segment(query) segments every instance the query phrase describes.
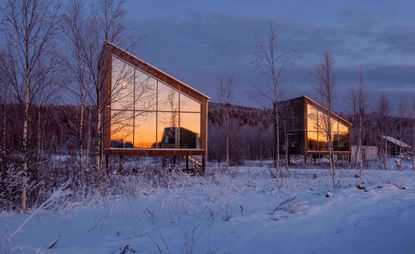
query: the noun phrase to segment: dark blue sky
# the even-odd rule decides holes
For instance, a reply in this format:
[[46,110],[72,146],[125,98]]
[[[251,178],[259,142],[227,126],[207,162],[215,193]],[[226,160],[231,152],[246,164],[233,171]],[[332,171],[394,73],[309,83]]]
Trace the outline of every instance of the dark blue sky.
[[132,26],[147,34],[146,43],[135,53],[148,61],[207,94],[214,100],[216,99],[216,86],[215,77],[220,74],[234,73],[237,81],[237,95],[234,102],[240,104],[258,106],[249,96],[253,86],[261,86],[267,81],[259,77],[250,63],[253,57],[256,38],[264,38],[271,20],[277,25],[282,50],[292,50],[302,56],[296,60],[294,69],[290,73],[289,78],[282,87],[287,98],[304,94],[314,96],[315,81],[310,73],[314,65],[319,62],[321,54],[326,50],[330,51],[335,59],[338,89],[337,96],[339,110],[345,110],[346,101],[344,93],[356,82],[359,69],[363,68],[366,73],[366,80],[373,93],[372,102],[376,99],[382,91],[388,93],[395,106],[401,98],[412,102],[415,97],[415,2],[408,0],[391,1],[387,0],[336,1],[308,0],[277,1],[263,0],[215,0],[203,1],[171,0],[167,1],[151,0],[138,1],[128,0],[126,6],[128,19]]

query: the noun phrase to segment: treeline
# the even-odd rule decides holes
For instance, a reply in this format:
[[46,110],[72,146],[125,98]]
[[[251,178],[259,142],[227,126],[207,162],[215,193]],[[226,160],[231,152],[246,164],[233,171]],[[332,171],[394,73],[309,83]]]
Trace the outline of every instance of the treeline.
[[[209,131],[208,158],[210,162],[225,162],[224,117],[225,111],[229,112],[231,134],[230,139],[230,161],[232,165],[242,164],[247,160],[271,160],[274,153],[272,123],[272,110],[235,105],[210,102],[208,116]],[[77,157],[79,152],[79,106],[69,105],[45,105],[31,107],[30,133],[28,146],[31,160],[41,163],[53,156],[61,155]],[[23,151],[21,146],[23,126],[22,115],[17,112],[22,111],[17,104],[1,105],[3,120],[0,129],[2,136],[2,163],[13,161],[17,163]],[[413,137],[411,118],[390,115],[387,120],[389,135],[398,139],[401,133],[403,142],[411,144]],[[86,161],[92,160],[95,153],[93,141],[96,134],[96,117],[92,108],[86,107],[84,116],[87,120],[83,127]],[[378,113],[374,112],[366,114],[362,145],[378,146],[379,142]],[[351,129],[352,144],[356,144],[356,124]],[[353,122],[353,115],[340,114],[347,119]]]

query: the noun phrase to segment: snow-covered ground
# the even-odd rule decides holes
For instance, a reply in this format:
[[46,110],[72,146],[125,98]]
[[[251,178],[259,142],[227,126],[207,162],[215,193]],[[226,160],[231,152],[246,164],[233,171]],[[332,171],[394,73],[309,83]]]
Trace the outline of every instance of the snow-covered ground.
[[[13,253],[415,253],[415,171],[410,169],[399,171],[366,170],[362,178],[355,178],[356,171],[350,169],[338,170],[338,189],[332,189],[329,171],[325,169],[291,169],[292,175],[281,180],[271,179],[268,168],[253,165],[223,170],[211,168],[206,176],[195,177],[179,174],[152,179],[151,184],[140,181],[134,182],[125,195],[110,196],[106,198],[93,198],[77,203],[71,203],[54,210],[40,210],[10,241],[3,241],[30,215],[0,214],[0,233],[3,239],[1,250]],[[366,191],[355,187],[363,183]],[[54,240],[56,244],[50,249],[46,249]],[[326,197],[327,192],[333,193],[332,197]]]

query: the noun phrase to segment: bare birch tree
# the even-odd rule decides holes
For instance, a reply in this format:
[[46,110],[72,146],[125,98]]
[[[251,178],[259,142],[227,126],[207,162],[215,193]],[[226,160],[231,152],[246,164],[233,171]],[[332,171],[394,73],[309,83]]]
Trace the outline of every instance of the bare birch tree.
[[269,83],[265,86],[256,86],[254,91],[256,100],[263,106],[269,105],[270,102],[273,107],[274,115],[273,125],[274,129],[274,165],[277,171],[275,177],[280,178],[280,129],[278,103],[281,93],[281,86],[285,79],[289,68],[293,66],[294,54],[288,51],[284,52],[281,49],[278,39],[278,34],[275,26],[272,22],[270,25],[268,34],[266,40],[258,40],[255,46],[255,58],[252,63],[259,74],[269,79]]
[[[403,142],[404,136],[406,131],[409,126],[409,121],[408,116],[410,115],[408,111],[408,107],[407,103],[403,100],[401,99],[399,106],[398,115],[398,125],[397,123],[398,138],[400,142]],[[403,153],[402,146],[399,146],[399,154],[401,154]]]
[[60,6],[56,1],[50,0],[7,0],[1,10],[3,18],[2,24],[7,45],[7,58],[10,65],[8,69],[13,81],[12,85],[16,96],[23,106],[24,110],[24,118],[22,138],[23,139],[22,146],[23,156],[22,175],[21,210],[27,210],[27,191],[29,172],[29,153],[28,148],[30,112],[33,87],[35,83],[33,79],[34,72],[42,58],[47,57],[48,53],[52,48],[54,38],[57,33],[57,25],[58,11]]
[[[0,172],[0,176],[2,176],[2,174],[5,169],[6,160],[7,138],[7,108],[6,110],[8,99],[9,94],[8,91],[8,87],[6,84],[6,80],[5,73],[3,73],[3,69],[4,68],[0,67],[0,101],[1,105],[2,115],[2,122],[1,120],[2,128],[2,134],[0,150]],[[0,50],[0,66],[3,61],[4,57],[4,53],[3,50]]]
[[226,78],[222,76],[217,77],[217,84],[218,98],[220,103],[224,104],[224,108],[225,112],[222,116],[223,123],[225,136],[225,143],[226,163],[228,167],[230,163],[229,152],[229,146],[231,130],[230,115],[230,105],[232,101],[234,95],[235,85],[235,79],[233,73]]
[[351,93],[351,102],[353,110],[353,114],[354,124],[357,128],[357,148],[355,152],[355,165],[358,166],[360,176],[362,176],[363,163],[362,144],[365,117],[368,109],[368,102],[369,92],[365,85],[363,71],[361,70],[359,75],[359,79],[357,85],[352,88]]
[[83,55],[83,41],[85,36],[87,36],[84,31],[85,15],[83,8],[83,2],[79,0],[72,0],[66,8],[66,10],[62,18],[62,25],[65,37],[68,41],[65,45],[66,49],[62,61],[69,71],[69,79],[68,90],[72,92],[79,101],[80,106],[79,111],[78,142],[79,140],[79,171],[82,175],[84,164],[84,125],[85,103],[85,86],[86,76],[85,72],[86,70]]
[[35,121],[36,125],[36,129],[35,133],[37,133],[36,138],[36,166],[33,167],[34,182],[38,180],[38,173],[40,168],[44,166],[45,162],[43,159],[44,151],[44,141],[45,135],[44,131],[47,119],[45,119],[48,110],[50,106],[58,97],[58,92],[62,85],[62,81],[61,76],[62,70],[59,64],[57,55],[55,51],[49,51],[50,57],[47,59],[41,59],[33,72],[31,96],[31,105],[34,106],[32,111],[37,117],[32,116],[32,121]]
[[[103,130],[104,126],[103,111],[103,102],[107,99],[104,95],[104,80],[106,69],[102,60],[108,58],[102,54],[103,52],[104,43],[109,42],[121,45],[130,50],[134,48],[140,41],[143,37],[142,35],[132,38],[128,37],[127,29],[125,23],[124,0],[98,0],[93,2],[92,7],[94,11],[82,19],[81,17],[86,14],[82,11],[83,6],[80,2],[74,1],[68,8],[67,13],[74,18],[78,19],[75,24],[71,23],[69,29],[73,29],[72,42],[73,51],[75,58],[78,63],[74,65],[77,75],[78,91],[82,91],[81,86],[86,95],[82,95],[84,102],[88,100],[89,104],[88,111],[92,106],[93,111],[88,114],[89,119],[93,114],[96,121],[94,136],[95,140],[95,161],[94,166],[96,182],[98,183],[99,177],[103,172]],[[88,127],[88,139],[87,148],[91,142],[89,133],[92,133],[90,124]],[[81,34],[85,36],[78,36],[76,30],[82,30]],[[79,54],[81,59],[77,60],[78,46],[80,50]],[[78,82],[81,80],[80,75],[82,76],[83,83]],[[81,69],[85,72],[80,73]],[[84,134],[79,133],[79,136]],[[89,148],[86,152],[89,153]],[[75,27],[81,25],[82,27]]]
[[316,66],[313,73],[316,79],[317,83],[317,91],[320,96],[321,102],[324,107],[325,114],[323,120],[323,127],[327,139],[329,156],[330,171],[332,176],[333,188],[336,188],[336,172],[334,156],[333,140],[332,121],[333,105],[334,101],[335,83],[335,72],[333,67],[334,63],[333,57],[328,53],[326,52],[321,59],[321,63]]
[[379,145],[380,165],[380,169],[385,170],[387,169],[386,161],[387,157],[388,150],[387,145],[388,140],[384,137],[388,135],[388,121],[390,113],[390,104],[388,99],[386,95],[383,93],[380,98],[379,100],[377,114],[377,123],[379,135]]

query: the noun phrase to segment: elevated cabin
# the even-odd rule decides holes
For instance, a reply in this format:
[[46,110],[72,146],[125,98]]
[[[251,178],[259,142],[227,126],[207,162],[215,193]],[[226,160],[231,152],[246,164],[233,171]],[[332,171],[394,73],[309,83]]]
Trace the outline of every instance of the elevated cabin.
[[207,152],[207,138],[208,124],[207,117],[209,97],[130,53],[108,42],[104,46],[101,60],[104,69],[104,76],[105,92],[103,96],[104,110],[104,152],[106,156],[113,155],[167,156],[180,156],[185,157],[194,156],[201,157],[201,165],[204,169]]
[[[288,155],[304,155],[305,161],[307,157],[319,157],[328,154],[328,143],[327,132],[328,120],[327,109],[317,102],[306,96],[300,97],[280,102],[279,104],[280,126],[280,136],[281,152],[286,153],[286,140],[288,140]],[[332,128],[332,137],[334,152],[337,158],[350,159],[351,150],[350,133],[351,123],[335,113],[331,113],[330,121]]]

